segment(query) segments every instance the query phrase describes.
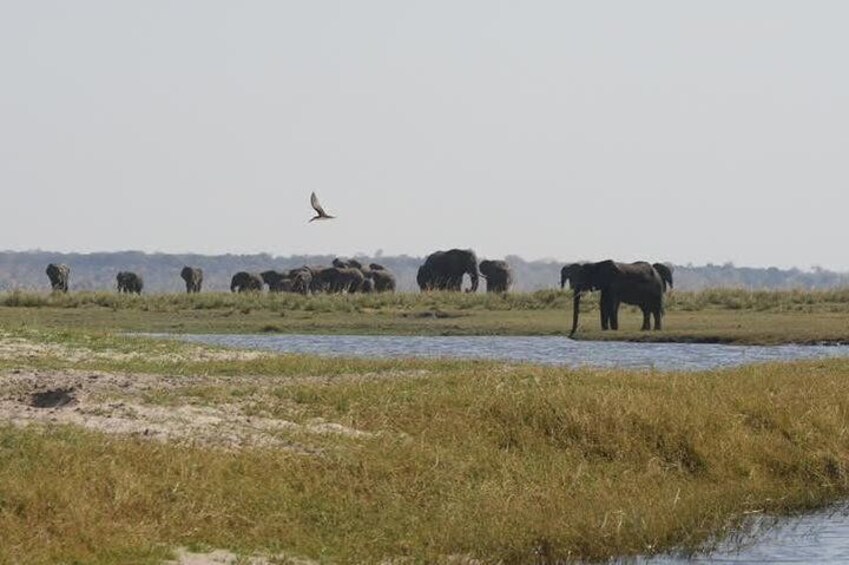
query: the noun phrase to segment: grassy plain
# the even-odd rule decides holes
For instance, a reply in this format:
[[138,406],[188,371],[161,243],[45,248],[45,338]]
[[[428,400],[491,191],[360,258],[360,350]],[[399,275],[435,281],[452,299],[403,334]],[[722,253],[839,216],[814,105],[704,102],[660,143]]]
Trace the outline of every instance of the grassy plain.
[[[47,410],[28,408],[42,419],[21,426],[13,417],[0,420],[0,461],[0,562],[155,563],[179,547],[228,549],[243,555],[258,554],[344,563],[456,562],[463,557],[505,563],[550,562],[560,559],[596,559],[694,547],[731,531],[753,513],[791,513],[824,505],[849,495],[849,361],[833,360],[690,374],[587,370],[463,361],[350,360],[268,355],[243,358],[187,345],[71,328],[62,330],[6,329],[0,339],[0,410],[10,410],[31,398],[19,385],[29,377],[36,387],[50,378],[74,378],[81,404]],[[280,421],[288,424],[262,433],[291,447],[204,444],[201,438],[157,441],[147,434],[93,429],[91,424],[129,407],[139,420],[153,410],[212,410],[254,423]],[[126,375],[126,381],[93,404],[82,402],[94,376]],[[51,423],[68,410],[82,412],[80,426]],[[222,420],[219,434],[225,441],[229,433]],[[342,433],[315,433],[315,429],[346,430]]]
[[[695,548],[736,530],[751,514],[799,512],[847,498],[849,489],[849,360],[834,360],[690,373],[573,369],[468,361],[325,359],[305,356],[245,355],[173,342],[126,336],[126,331],[465,334],[566,334],[571,314],[570,293],[548,291],[505,296],[466,295],[322,296],[157,295],[133,297],[99,293],[0,294],[0,562],[155,563],[183,547],[327,562],[454,562],[464,559],[512,563],[604,558]],[[849,291],[766,293],[713,291],[671,294],[664,332],[638,332],[639,314],[625,310],[622,332],[601,333],[593,301],[588,299],[579,337],[756,343],[849,341]],[[36,408],[33,398],[59,382],[77,397],[65,407]]]
[[[302,297],[298,295],[234,295],[226,293],[210,293],[192,296],[172,294],[133,296],[85,292],[57,295],[17,292],[0,295],[0,322],[3,326],[55,329],[73,327],[93,330],[196,333],[312,333],[478,335],[567,335],[571,322],[571,292],[547,291],[498,295],[447,293]],[[640,332],[641,315],[634,307],[624,307],[620,315],[620,332],[602,332],[599,328],[596,296],[582,302],[581,326],[575,339],[649,341],[677,341],[750,344],[849,342],[849,290],[810,292],[794,291],[778,292],[731,290],[714,290],[699,292],[673,292],[668,297],[664,331]]]

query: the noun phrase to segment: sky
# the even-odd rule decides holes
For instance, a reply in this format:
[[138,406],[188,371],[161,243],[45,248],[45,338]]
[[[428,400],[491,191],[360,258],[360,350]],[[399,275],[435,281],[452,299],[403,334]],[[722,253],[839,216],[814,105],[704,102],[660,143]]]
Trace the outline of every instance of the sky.
[[[145,2],[0,0],[0,249],[90,252],[133,249],[153,252],[424,255],[439,248],[473,248],[480,257],[570,260],[640,260],[849,270],[849,72],[847,68],[849,3],[833,0],[593,1],[280,1],[150,0]],[[337,219],[309,224],[311,191]]]

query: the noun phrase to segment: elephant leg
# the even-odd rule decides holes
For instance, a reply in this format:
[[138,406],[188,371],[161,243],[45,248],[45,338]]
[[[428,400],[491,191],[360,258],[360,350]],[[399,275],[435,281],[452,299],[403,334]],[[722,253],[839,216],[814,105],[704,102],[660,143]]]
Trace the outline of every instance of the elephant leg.
[[618,314],[620,303],[618,299],[611,301],[610,308],[610,312],[609,316],[611,321],[611,330],[618,330]]
[[643,331],[650,330],[651,328],[650,320],[651,312],[646,306],[641,308],[643,315],[643,323],[641,329]]
[[655,322],[654,327],[655,330],[662,330],[662,320],[663,314],[662,309],[659,307],[654,310],[654,318]]
[[609,296],[604,292],[602,292],[599,303],[600,317],[600,321],[602,330],[605,331],[609,329],[610,314],[609,310]]

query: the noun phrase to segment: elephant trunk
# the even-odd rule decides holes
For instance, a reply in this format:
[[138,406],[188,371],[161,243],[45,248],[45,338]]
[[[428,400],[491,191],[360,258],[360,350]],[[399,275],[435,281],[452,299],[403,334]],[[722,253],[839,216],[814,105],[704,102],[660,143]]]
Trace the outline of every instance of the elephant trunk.
[[573,322],[571,331],[569,335],[571,337],[574,335],[577,329],[579,316],[579,308],[580,302],[581,292],[575,290],[573,300]]
[[471,288],[467,291],[472,293],[477,292],[479,284],[479,273],[477,267],[469,272],[471,283]]

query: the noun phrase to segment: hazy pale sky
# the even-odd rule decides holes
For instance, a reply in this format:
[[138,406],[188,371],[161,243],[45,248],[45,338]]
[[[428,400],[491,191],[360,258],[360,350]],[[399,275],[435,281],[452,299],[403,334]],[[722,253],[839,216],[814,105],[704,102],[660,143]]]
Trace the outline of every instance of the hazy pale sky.
[[[470,247],[490,259],[516,253],[526,258],[654,260],[849,270],[849,70],[849,3],[841,1],[720,0],[704,1],[350,1],[24,1],[0,0],[0,249],[76,251],[124,250],[217,253],[373,253],[422,255],[439,248]],[[312,189],[337,220],[307,224]]]

